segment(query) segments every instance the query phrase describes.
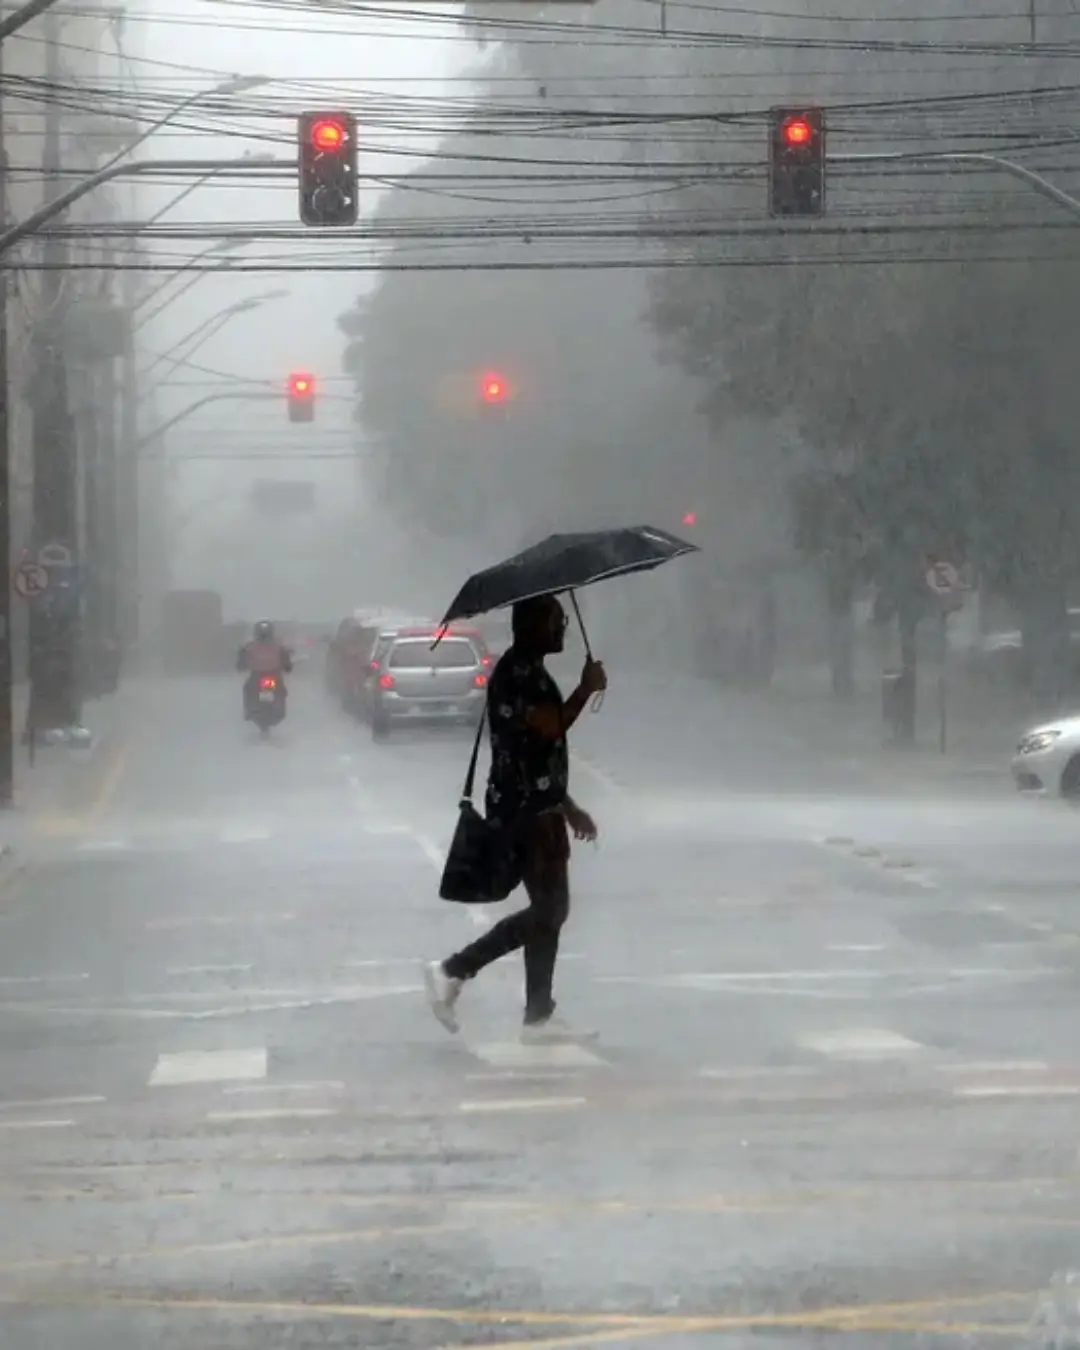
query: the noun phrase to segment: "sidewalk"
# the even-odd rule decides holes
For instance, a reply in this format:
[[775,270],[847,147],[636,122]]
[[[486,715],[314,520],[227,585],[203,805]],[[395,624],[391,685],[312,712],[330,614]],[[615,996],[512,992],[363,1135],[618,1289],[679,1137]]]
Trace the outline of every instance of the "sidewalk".
[[791,737],[829,757],[877,774],[929,780],[996,780],[1008,786],[1008,763],[1022,732],[1041,719],[1026,696],[975,686],[958,676],[952,679],[946,689],[946,750],[941,753],[937,674],[934,670],[922,672],[917,694],[915,747],[895,746],[883,721],[881,688],[868,689],[865,682],[849,702],[833,697],[827,669],[820,668],[778,671],[769,690],[735,694]]
[[16,685],[13,700],[15,751],[15,810],[0,826],[0,847],[6,842],[14,842],[41,817],[67,813],[84,804],[100,774],[102,767],[131,717],[137,697],[137,682],[130,682],[112,695],[85,703],[83,722],[93,737],[88,745],[82,748],[38,743],[32,766],[28,747],[23,743],[29,692],[26,682]]

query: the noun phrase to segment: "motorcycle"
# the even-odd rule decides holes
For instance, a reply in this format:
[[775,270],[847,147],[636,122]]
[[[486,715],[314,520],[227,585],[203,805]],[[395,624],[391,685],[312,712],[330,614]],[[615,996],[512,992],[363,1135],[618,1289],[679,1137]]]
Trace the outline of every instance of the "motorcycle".
[[270,729],[283,721],[285,716],[285,689],[282,681],[278,675],[260,675],[257,680],[250,717],[264,736]]

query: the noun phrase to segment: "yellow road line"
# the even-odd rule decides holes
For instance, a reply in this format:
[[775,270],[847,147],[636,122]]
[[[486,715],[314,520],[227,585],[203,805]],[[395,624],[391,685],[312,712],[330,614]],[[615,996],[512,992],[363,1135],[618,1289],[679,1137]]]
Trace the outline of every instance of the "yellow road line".
[[118,747],[107,770],[101,780],[91,805],[83,817],[86,824],[97,823],[105,814],[113,802],[127,772],[133,754],[134,743],[126,738]]
[[672,1333],[670,1328],[642,1327],[629,1322],[626,1326],[617,1329],[535,1339],[493,1342],[489,1339],[479,1343],[441,1347],[440,1350],[568,1350],[572,1347],[584,1347],[601,1344],[625,1343],[629,1341],[666,1336]]
[[[209,1296],[159,1297],[113,1294],[96,1289],[48,1299],[51,1306],[102,1306],[163,1311],[183,1311],[247,1317],[405,1322],[445,1322],[456,1325],[609,1328],[624,1331],[682,1332],[796,1328],[803,1329],[898,1331],[957,1330],[957,1334],[1004,1326],[1000,1323],[921,1322],[918,1317],[920,1311],[1018,1301],[1031,1302],[1036,1295],[1029,1292],[1004,1291],[952,1298],[858,1305],[846,1305],[789,1313],[767,1312],[756,1314],[655,1314],[576,1312],[556,1312],[534,1309],[429,1308],[412,1305],[354,1304],[283,1301],[233,1300]],[[21,1292],[4,1301],[28,1301]]]
[[384,1238],[429,1235],[460,1230],[460,1224],[441,1223],[408,1226],[320,1231],[224,1240],[216,1242],[170,1246],[150,1246],[129,1252],[78,1253],[59,1256],[0,1261],[0,1274],[11,1274],[34,1270],[74,1268],[159,1259],[171,1259],[283,1249],[294,1247],[342,1244],[379,1240]]
[[101,821],[112,804],[127,772],[134,748],[132,740],[123,740],[112,754],[108,767],[101,776],[91,801],[84,810],[67,813],[49,813],[31,822],[31,829],[37,835],[44,837],[58,837],[82,834]]
[[[430,1309],[407,1306],[328,1304],[308,1302],[264,1302],[193,1297],[179,1298],[117,1295],[88,1290],[85,1294],[51,1294],[37,1300],[23,1292],[0,1297],[0,1303],[53,1308],[68,1307],[122,1308],[137,1311],[206,1313],[258,1318],[416,1322],[447,1322],[460,1326],[572,1326],[605,1328],[599,1331],[582,1331],[560,1337],[483,1343],[504,1350],[560,1350],[567,1347],[669,1336],[759,1330],[808,1330],[894,1334],[1005,1337],[1013,1339],[1027,1331],[1027,1323],[924,1321],[910,1315],[888,1315],[890,1308],[902,1312],[920,1305],[891,1304],[842,1307],[807,1312],[685,1316],[673,1315],[655,1316],[585,1313],[550,1313],[539,1310],[494,1311],[474,1309]],[[1009,1292],[999,1297],[1010,1299],[1017,1296]]]

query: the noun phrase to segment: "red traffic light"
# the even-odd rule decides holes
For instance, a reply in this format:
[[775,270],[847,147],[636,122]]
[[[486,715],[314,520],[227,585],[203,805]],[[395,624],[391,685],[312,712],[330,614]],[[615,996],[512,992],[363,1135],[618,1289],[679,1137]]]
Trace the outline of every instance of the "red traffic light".
[[698,521],[697,512],[689,511],[683,515],[682,520],[683,526],[690,527],[695,526]]
[[296,373],[289,376],[289,393],[291,397],[308,398],[313,397],[315,388],[314,376],[304,373]]
[[813,133],[810,124],[804,117],[791,117],[782,124],[781,135],[784,142],[787,146],[798,147],[805,146],[811,141]]
[[481,381],[481,394],[486,403],[500,403],[506,398],[507,392],[506,383],[502,377],[494,373],[487,373]]
[[329,153],[340,150],[344,145],[347,139],[346,130],[342,123],[333,119],[322,119],[313,123],[310,130],[311,143],[320,151]]

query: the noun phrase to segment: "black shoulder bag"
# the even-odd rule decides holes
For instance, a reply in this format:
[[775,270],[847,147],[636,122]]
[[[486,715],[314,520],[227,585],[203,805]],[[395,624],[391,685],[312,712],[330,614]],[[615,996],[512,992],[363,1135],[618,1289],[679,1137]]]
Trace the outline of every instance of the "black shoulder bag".
[[439,891],[440,899],[467,904],[495,903],[506,899],[522,880],[522,869],[514,830],[485,818],[474,806],[472,799],[480,745],[487,717],[485,712],[478,728],[459,806],[459,816],[442,875]]

